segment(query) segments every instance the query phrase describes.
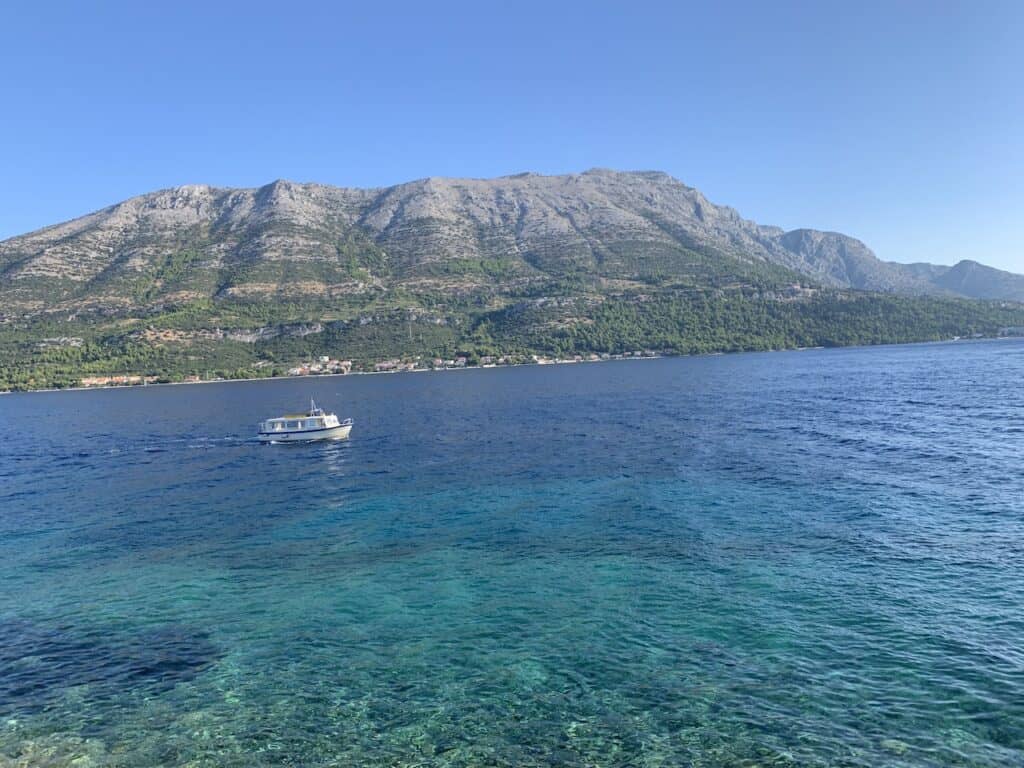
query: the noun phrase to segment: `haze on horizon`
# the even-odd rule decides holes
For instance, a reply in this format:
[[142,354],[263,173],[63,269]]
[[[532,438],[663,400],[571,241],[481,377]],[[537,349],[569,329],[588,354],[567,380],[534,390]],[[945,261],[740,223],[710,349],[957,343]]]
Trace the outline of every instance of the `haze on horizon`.
[[1002,0],[985,3],[812,3],[690,5],[526,2],[500,8],[450,2],[396,9],[338,8],[329,3],[267,4],[183,4],[159,8],[112,1],[97,9],[64,2],[0,9],[0,64],[9,75],[0,86],[0,148],[5,183],[0,188],[0,240],[81,215],[138,194],[188,183],[252,187],[280,178],[347,186],[384,186],[426,176],[490,177],[524,172],[565,173],[596,167],[663,170],[759,223],[840,231],[862,240],[884,260],[954,264],[963,257],[1022,273],[1024,267],[1024,105],[1019,80],[1024,68],[1024,5]]

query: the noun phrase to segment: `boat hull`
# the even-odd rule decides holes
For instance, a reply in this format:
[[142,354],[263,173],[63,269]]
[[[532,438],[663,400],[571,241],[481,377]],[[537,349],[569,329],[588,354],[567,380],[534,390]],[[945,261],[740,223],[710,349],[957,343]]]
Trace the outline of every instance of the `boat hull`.
[[262,442],[271,443],[304,442],[348,439],[352,424],[342,424],[335,427],[311,430],[260,432],[257,438]]

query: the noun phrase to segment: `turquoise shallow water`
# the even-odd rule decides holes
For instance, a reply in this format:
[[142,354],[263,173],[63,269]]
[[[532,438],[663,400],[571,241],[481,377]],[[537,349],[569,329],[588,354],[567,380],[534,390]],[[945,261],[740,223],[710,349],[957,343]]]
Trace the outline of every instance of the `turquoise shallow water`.
[[[11,765],[1020,766],[1024,761],[1024,424],[1024,342],[1000,342],[801,352],[515,369],[1,397],[0,499],[0,764]],[[311,395],[357,420],[352,440],[343,444],[262,447],[251,440],[256,420],[301,405]]]

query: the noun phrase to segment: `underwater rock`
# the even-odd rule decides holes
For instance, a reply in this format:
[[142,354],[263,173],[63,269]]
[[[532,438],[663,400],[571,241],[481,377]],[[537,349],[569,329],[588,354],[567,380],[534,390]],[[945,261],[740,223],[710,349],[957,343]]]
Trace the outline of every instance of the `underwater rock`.
[[204,631],[176,625],[138,632],[118,632],[105,628],[87,628],[14,619],[0,621],[0,715],[34,712],[71,689],[82,687],[88,699],[103,698],[141,689],[148,693],[158,693],[197,676],[219,658],[220,651]]
[[895,739],[885,739],[881,741],[881,747],[897,755],[903,755],[910,749],[909,745],[905,742]]
[[81,768],[90,768],[107,764],[108,755],[102,741],[63,734],[51,734],[21,741],[11,754],[0,748],[0,768]]

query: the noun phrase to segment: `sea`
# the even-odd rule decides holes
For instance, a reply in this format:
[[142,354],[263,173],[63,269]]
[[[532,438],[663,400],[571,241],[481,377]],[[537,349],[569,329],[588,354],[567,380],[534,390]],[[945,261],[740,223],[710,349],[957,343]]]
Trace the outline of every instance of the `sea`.
[[[1024,340],[1006,340],[800,351],[438,372],[23,394],[0,396],[0,766],[897,766],[1021,767],[1024,756]],[[356,423],[348,442],[264,446],[254,440],[258,420],[305,408],[310,398]]]

